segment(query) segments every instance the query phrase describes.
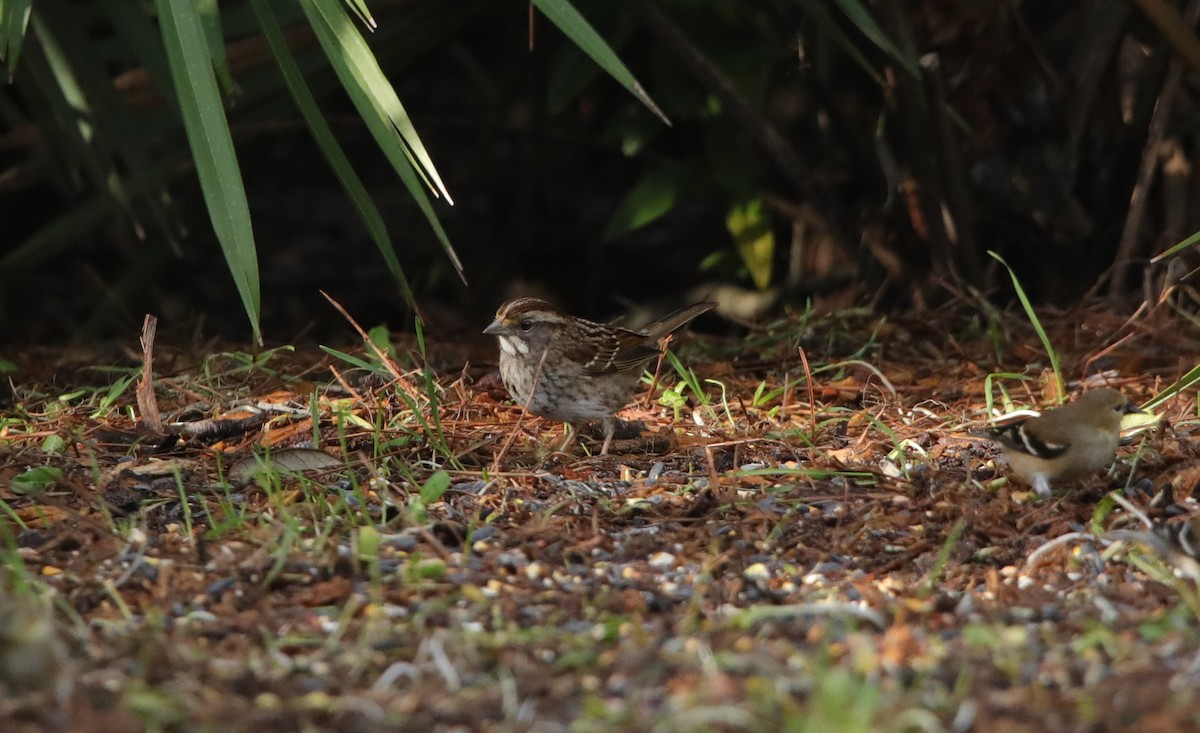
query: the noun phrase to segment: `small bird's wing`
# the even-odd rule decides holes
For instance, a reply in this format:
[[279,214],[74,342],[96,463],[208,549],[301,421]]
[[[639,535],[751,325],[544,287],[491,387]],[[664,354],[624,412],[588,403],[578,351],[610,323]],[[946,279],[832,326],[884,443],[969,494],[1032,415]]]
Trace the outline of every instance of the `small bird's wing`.
[[610,328],[610,332],[606,338],[582,340],[569,347],[564,353],[567,358],[579,364],[586,373],[595,375],[641,368],[659,353],[655,345],[648,344],[646,336],[623,329]]
[[640,370],[652,359],[659,355],[658,341],[673,332],[703,313],[715,307],[714,303],[705,302],[696,304],[677,310],[647,325],[643,333],[606,325],[604,338],[581,339],[564,352],[567,358],[579,363],[587,374],[596,375],[613,372]]
[[650,339],[656,341],[672,333],[700,315],[716,307],[716,303],[708,302],[701,302],[677,310],[647,325],[643,330]]
[[1032,418],[1004,426],[989,433],[988,437],[1001,443],[1009,449],[1044,459],[1051,459],[1062,455],[1070,448],[1070,441],[1056,441],[1046,440],[1038,436],[1038,431],[1031,429],[1035,420],[1045,420],[1045,418]]

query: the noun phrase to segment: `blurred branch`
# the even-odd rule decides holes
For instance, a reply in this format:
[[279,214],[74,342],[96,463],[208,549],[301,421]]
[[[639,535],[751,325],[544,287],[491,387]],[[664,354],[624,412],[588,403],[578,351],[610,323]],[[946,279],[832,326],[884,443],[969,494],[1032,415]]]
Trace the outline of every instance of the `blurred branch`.
[[[1148,192],[1155,172],[1159,167],[1160,153],[1176,96],[1180,88],[1185,64],[1200,78],[1200,66],[1195,66],[1165,30],[1164,34],[1180,54],[1171,64],[1154,109],[1142,155],[1137,178],[1131,194],[1129,208],[1116,257],[1112,266],[1111,298],[1115,300],[1127,292],[1129,285],[1129,265],[1137,248],[1139,235],[1145,217]],[[1191,0],[1186,9],[1186,20],[1175,14],[1173,9],[1162,7],[1158,0],[1132,0],[1149,15],[1146,5],[1156,6],[1155,13],[1169,11],[1179,25],[1186,23],[1188,28],[1194,28],[1200,16],[1200,0]],[[1187,40],[1200,52],[1200,45],[1193,34]],[[1151,20],[1158,24],[1154,15]]]
[[[920,59],[920,74],[896,73],[893,69],[886,74],[891,94],[887,96],[890,109],[889,122],[897,131],[899,187],[904,191],[909,218],[917,235],[931,250],[929,262],[935,272],[944,275],[955,274],[955,255],[960,236],[970,228],[957,204],[967,202],[965,175],[953,176],[948,171],[959,158],[948,150],[955,144],[952,129],[945,115],[945,97],[936,54],[927,54]],[[883,3],[879,8],[887,31],[901,49],[914,54],[916,46],[907,8],[901,3]],[[950,200],[948,190],[955,180],[962,181],[963,188]]]
[[[1125,0],[1098,0],[1090,5],[1080,36],[1082,41],[1074,50],[1066,76],[1074,81],[1072,90],[1061,88],[1064,98],[1070,100],[1068,115],[1068,166],[1071,181],[1075,183],[1080,161],[1081,149],[1092,121],[1097,112],[1097,98],[1102,85],[1112,83],[1107,74],[1120,47],[1130,10]],[[1010,11],[1022,29],[1026,26],[1015,0],[1010,1]],[[1048,73],[1048,80],[1058,78]],[[1026,41],[1033,47],[1033,39]]]
[[1162,0],[1131,0],[1165,38],[1179,56],[1190,69],[1193,75],[1200,79],[1200,43],[1193,30],[1196,24],[1195,11],[1195,3],[1189,4],[1186,11],[1186,19],[1173,7]]
[[850,253],[846,239],[828,218],[834,215],[835,209],[822,193],[810,183],[812,177],[807,166],[784,136],[761,114],[750,104],[724,72],[709,60],[701,50],[650,0],[628,0],[655,36],[704,84],[715,94],[730,111],[734,118],[786,176],[799,196],[806,201],[816,202],[823,215],[823,224],[830,232],[840,248]]
[[945,264],[958,268],[957,275],[974,281],[980,270],[978,251],[974,236],[976,213],[961,143],[955,130],[950,114],[950,106],[940,59],[936,53],[922,56],[920,62],[925,98],[933,124],[932,134],[936,140],[937,161],[944,194],[942,220],[939,234],[943,239]]

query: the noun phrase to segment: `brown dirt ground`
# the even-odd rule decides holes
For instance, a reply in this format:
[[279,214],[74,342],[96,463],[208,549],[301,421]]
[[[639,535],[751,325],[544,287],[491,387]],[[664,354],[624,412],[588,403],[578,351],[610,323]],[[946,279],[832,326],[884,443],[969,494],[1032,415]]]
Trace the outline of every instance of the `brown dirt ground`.
[[[10,356],[9,390],[0,399],[0,520],[12,572],[0,609],[0,729],[20,730],[456,730],[1173,731],[1200,730],[1200,607],[1193,584],[1172,577],[1153,556],[1103,535],[1137,523],[1104,496],[1117,488],[1142,507],[1164,485],[1186,511],[1200,485],[1195,390],[1166,401],[1158,428],[1121,450],[1115,470],[1039,502],[1023,487],[1000,481],[993,447],[964,433],[986,427],[985,378],[1012,371],[1030,380],[1002,379],[1017,406],[1047,406],[1054,397],[1045,355],[1033,330],[1014,314],[997,324],[960,309],[904,319],[859,313],[787,320],[733,337],[687,336],[674,348],[704,382],[707,406],[685,389],[678,413],[643,392],[621,417],[635,422],[607,457],[552,453],[563,432],[508,403],[494,373],[494,347],[485,340],[430,344],[441,392],[435,421],[419,356],[410,342],[397,347],[402,380],[360,376],[349,363],[318,350],[285,351],[249,364],[241,357],[158,347],[154,388],[168,438],[141,426],[133,382],[105,405],[110,386],[140,365],[140,354],[48,351]],[[1112,383],[1141,404],[1200,362],[1195,324],[1168,312],[1134,320],[1098,309],[1052,315],[1046,324],[1072,385]],[[248,467],[267,450],[307,471],[254,473]],[[33,491],[13,478],[48,464],[62,473]],[[215,419],[213,435],[183,438],[171,424]],[[664,365],[655,393],[679,381]]]

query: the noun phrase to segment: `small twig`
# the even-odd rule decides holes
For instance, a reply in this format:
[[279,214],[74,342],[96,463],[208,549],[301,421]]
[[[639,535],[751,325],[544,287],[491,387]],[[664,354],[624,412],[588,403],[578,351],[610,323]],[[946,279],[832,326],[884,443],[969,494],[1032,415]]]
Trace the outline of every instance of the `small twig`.
[[450,563],[452,559],[448,550],[440,540],[424,526],[416,528],[417,532],[422,538],[433,550],[438,557],[445,562]]
[[1138,519],[1145,525],[1147,529],[1153,529],[1153,523],[1145,513],[1131,503],[1128,499],[1121,495],[1114,492],[1110,494],[1114,501],[1121,506]]
[[362,339],[374,353],[381,363],[394,378],[397,384],[413,399],[424,398],[424,395],[405,381],[399,369],[390,356],[376,345],[363,328],[354,320],[340,303],[335,300],[322,289],[321,293],[358,333]]
[[129,562],[128,568],[116,580],[111,583],[114,590],[119,588],[125,584],[139,569],[145,557],[147,548],[148,542],[141,542],[138,546],[135,556]]
[[883,615],[875,609],[848,602],[835,602],[820,601],[809,603],[801,603],[783,606],[758,606],[754,608],[734,612],[756,619],[786,619],[800,617],[808,617],[831,618],[843,615],[865,621],[880,629],[886,628],[887,622]]
[[1035,64],[1040,68],[1043,75],[1050,83],[1058,95],[1068,96],[1072,91],[1047,56],[1035,35],[1031,30],[1016,0],[1005,0],[1005,4],[1030,55]]
[[1193,74],[1200,75],[1200,46],[1192,31],[1200,15],[1200,4],[1192,1],[1182,13],[1170,3],[1159,0],[1133,0],[1133,4],[1139,8],[1149,21],[1162,35],[1178,58],[1180,66],[1187,66]]
[[715,466],[715,459],[711,445],[704,445],[707,466],[710,476],[710,480],[711,484],[710,489],[716,494],[720,488],[720,479]]
[[[672,334],[668,334],[659,341],[660,349],[649,389],[647,393],[647,399],[654,394],[654,392],[657,387],[663,363],[666,357],[666,354]],[[644,409],[649,409],[648,401],[644,406]]]
[[1035,567],[1042,556],[1057,547],[1078,540],[1099,542],[1100,538],[1089,532],[1071,532],[1055,538],[1043,544],[1030,553],[1022,569],[1031,569]]
[[[1130,330],[1130,332],[1115,341],[1089,357],[1085,360],[1082,374],[1088,374],[1090,365],[1095,361],[1102,358],[1115,349],[1137,334],[1137,330]],[[1119,327],[1112,333],[1116,334],[1129,327],[1134,327],[1138,319],[1143,316],[1148,306],[1147,302],[1143,301],[1132,315]]]
[[1185,67],[1191,67],[1194,73],[1200,69],[1200,49],[1193,38],[1183,29],[1194,27],[1200,14],[1200,2],[1192,0],[1185,10],[1186,21],[1178,16],[1176,11],[1158,0],[1134,0],[1134,2],[1167,39],[1179,56],[1172,60],[1152,114],[1141,159],[1141,163],[1131,195],[1128,214],[1111,271],[1111,297],[1115,300],[1123,297],[1127,289],[1129,264],[1137,247],[1139,234],[1145,217],[1148,191],[1160,163],[1160,146],[1167,133],[1177,95],[1181,86]]
[[[811,166],[806,165],[788,139],[762,114],[745,97],[725,72],[710,60],[661,9],[658,4],[649,0],[630,0],[631,4],[644,21],[652,34],[696,77],[719,99],[734,119],[785,175],[796,192],[807,201],[822,204],[821,209],[833,211],[833,207],[824,205],[826,196],[812,184]],[[833,221],[822,219],[822,224],[841,250],[846,251],[850,249],[845,236],[836,230]]]
[[153,376],[153,353],[157,322],[157,318],[150,314],[146,314],[140,341],[143,355],[143,365],[142,374],[136,392],[136,397],[142,422],[150,430],[160,435],[163,431],[163,425],[161,415],[157,405],[154,389]]
[[359,392],[349,385],[340,371],[332,363],[329,368],[335,379],[347,392],[351,397],[357,401],[362,401],[362,396]]
[[420,669],[410,662],[397,661],[388,666],[372,686],[372,692],[387,692],[402,676],[414,681],[420,680],[421,676]]
[[444,644],[444,632],[438,631],[426,639],[423,645],[427,649],[436,668],[443,678],[446,687],[451,691],[458,691],[462,686],[461,676],[457,672],[445,651]]
[[920,539],[874,572],[882,576],[895,571],[901,568],[909,566],[915,558],[919,557],[933,546],[932,542],[927,539]]
[[815,392],[812,379],[812,374],[804,348],[801,346],[799,349],[799,354],[804,371],[808,397],[810,421],[810,439],[814,439],[817,426],[815,404]]

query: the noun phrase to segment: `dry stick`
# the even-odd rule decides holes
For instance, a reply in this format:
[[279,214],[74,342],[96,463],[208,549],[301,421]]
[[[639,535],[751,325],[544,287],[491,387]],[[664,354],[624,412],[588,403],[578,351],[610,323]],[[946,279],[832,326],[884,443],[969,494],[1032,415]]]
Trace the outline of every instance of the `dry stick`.
[[428,544],[440,558],[447,563],[453,562],[448,550],[442,542],[427,528],[423,526],[417,528],[417,532]]
[[1200,9],[1195,2],[1189,4],[1182,16],[1172,5],[1160,0],[1133,0],[1133,4],[1137,6],[1168,42],[1181,61],[1187,65],[1194,75],[1200,75],[1200,45],[1190,29],[1194,28],[1200,13]]
[[150,314],[146,314],[140,341],[143,354],[143,372],[136,391],[136,397],[143,424],[152,431],[159,434],[163,433],[163,424],[156,400],[153,381],[153,350],[156,332],[157,318]]
[[[520,429],[522,421],[529,412],[529,408],[536,391],[549,349],[545,349],[538,363],[529,396],[522,407],[522,411],[504,443],[494,459],[492,469],[493,474],[499,473],[502,460],[513,444]],[[569,425],[569,430],[574,430]]]
[[[834,211],[832,206],[824,206],[826,197],[811,184],[812,177],[809,169],[789,142],[769,121],[753,107],[724,72],[710,61],[652,0],[630,0],[631,4],[646,23],[651,32],[729,109],[733,117],[777,165],[792,185],[795,191],[807,201],[821,203],[826,211]],[[822,223],[840,249],[853,255],[846,238],[829,219],[822,217]]]
[[[657,386],[661,370],[671,338],[673,334],[668,334],[659,341],[660,349],[654,372],[647,396],[648,397],[652,396]],[[644,409],[649,409],[648,401]]]
[[333,365],[330,365],[330,369],[335,379],[347,392],[352,398],[358,401],[363,401],[363,397],[357,390],[350,386],[344,378],[340,370]]
[[[1155,107],[1149,128],[1138,175],[1131,195],[1129,211],[1112,271],[1112,300],[1118,298],[1127,290],[1128,276],[1126,263],[1131,259],[1137,246],[1137,237],[1145,216],[1148,190],[1154,174],[1158,167],[1158,150],[1166,133],[1175,99],[1181,83],[1185,65],[1192,65],[1193,61],[1185,53],[1183,58],[1173,59]],[[1133,0],[1173,43],[1175,50],[1183,54],[1184,49],[1172,38],[1174,34],[1160,25],[1162,4],[1148,0]],[[1186,10],[1187,27],[1194,27],[1200,14],[1200,0],[1191,0]]]
[[1055,548],[1078,540],[1094,542],[1102,539],[1089,532],[1071,532],[1059,536],[1042,544],[1029,554],[1022,568],[1024,570],[1035,568],[1043,556]]
[[534,52],[535,30],[535,6],[533,2],[530,2],[528,8],[528,49],[530,52]]
[[[1067,123],[1068,134],[1067,141],[1068,180],[1077,181],[1081,146],[1089,124],[1097,114],[1097,100],[1101,87],[1107,80],[1105,75],[1127,30],[1131,8],[1128,2],[1108,2],[1091,4],[1097,10],[1095,22],[1089,23],[1090,34],[1086,41],[1087,52],[1068,65],[1065,76],[1071,79],[1069,92],[1061,86],[1063,98],[1071,100]],[[1009,0],[1010,10],[1022,28],[1022,36],[1026,35],[1023,18],[1017,13],[1017,0]],[[1036,53],[1040,52],[1030,34],[1025,43]]]
[[393,360],[375,344],[361,327],[336,300],[323,290],[319,291],[358,333],[363,340],[371,349],[390,374],[395,378],[397,384],[412,398],[424,397],[418,391],[406,382]]
[[1110,494],[1114,501],[1123,507],[1132,515],[1142,522],[1147,529],[1152,529],[1154,525],[1147,515],[1123,496],[1114,492]]
[[[644,400],[640,398],[637,401],[641,409],[650,410],[649,401],[657,387],[661,371],[662,366],[666,356],[666,352],[673,335],[672,333],[668,333],[658,341],[660,349],[649,389]],[[673,430],[668,432],[673,434]]]
[[815,440],[815,432],[817,427],[815,405],[815,392],[812,380],[812,375],[804,348],[799,346],[799,353],[804,371],[808,396],[810,419],[810,439]]
[[[1090,366],[1093,362],[1102,358],[1130,339],[1137,335],[1136,328],[1123,336],[1086,359],[1084,363],[1082,373],[1088,375]],[[1135,311],[1116,331],[1118,333],[1128,327],[1132,327],[1136,326],[1136,321],[1147,307],[1147,303],[1143,301]]]
[[1034,62],[1042,74],[1051,84],[1057,94],[1067,98],[1072,93],[1054,65],[1048,58],[1025,19],[1016,0],[1005,0],[1005,4],[1023,41],[1025,46]]
[[[721,486],[720,478],[715,466],[715,459],[711,445],[704,445],[707,466],[710,476],[711,485],[710,490],[719,503],[722,503],[723,493]],[[732,496],[729,502],[732,503]]]
[[970,279],[975,279],[981,269],[978,247],[973,234],[977,217],[965,161],[958,145],[954,124],[948,112],[952,108],[938,53],[924,55],[919,61],[923,73],[919,87],[924,97],[930,101],[927,105],[937,178],[926,183],[927,193],[937,195],[941,216],[930,244],[944,249],[941,254],[949,275],[954,276],[961,272]]

